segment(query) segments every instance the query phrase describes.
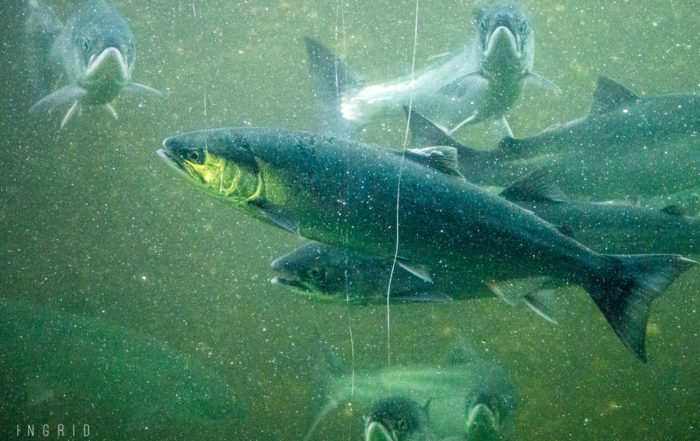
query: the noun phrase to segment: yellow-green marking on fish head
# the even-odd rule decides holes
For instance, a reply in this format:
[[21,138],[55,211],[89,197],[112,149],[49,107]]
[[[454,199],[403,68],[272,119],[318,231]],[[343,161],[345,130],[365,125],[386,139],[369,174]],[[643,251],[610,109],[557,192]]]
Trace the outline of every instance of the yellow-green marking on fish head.
[[231,145],[227,139],[212,137],[206,131],[191,133],[165,139],[162,148],[157,153],[174,168],[208,194],[236,203],[245,203],[256,199],[262,194],[264,185],[261,171],[251,151],[243,144]]

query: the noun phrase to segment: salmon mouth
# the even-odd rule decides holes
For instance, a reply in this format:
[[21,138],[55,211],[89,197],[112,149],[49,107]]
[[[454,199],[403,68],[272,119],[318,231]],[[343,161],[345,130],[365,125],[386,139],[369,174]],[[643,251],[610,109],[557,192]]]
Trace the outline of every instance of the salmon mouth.
[[508,25],[499,25],[489,35],[484,53],[487,57],[492,54],[494,50],[504,50],[516,57],[520,57],[522,54],[522,49],[520,46],[520,39],[518,34],[514,32]]
[[305,284],[297,280],[291,279],[287,279],[279,276],[275,276],[269,281],[272,283],[286,286],[292,289],[300,292],[304,294],[310,294],[314,292]]
[[163,143],[164,148],[158,149],[157,154],[177,172],[187,178],[192,179],[196,179],[199,183],[203,184],[205,183],[202,177],[197,173],[194,170],[185,160],[178,155],[175,154],[168,148],[167,143],[169,139],[166,139]]
[[366,441],[370,441],[378,439],[381,439],[389,441],[398,441],[398,439],[393,431],[389,430],[385,425],[380,422],[372,421],[367,426],[365,430],[364,439]]
[[120,50],[114,47],[108,47],[97,55],[92,55],[89,60],[86,72],[86,76],[90,76],[98,71],[108,71],[125,81],[127,81],[129,77],[129,67],[126,59]]
[[467,428],[471,427],[475,425],[479,425],[485,423],[490,428],[487,430],[499,431],[501,427],[499,420],[499,414],[497,409],[492,408],[489,404],[483,403],[478,403],[469,409],[467,416]]

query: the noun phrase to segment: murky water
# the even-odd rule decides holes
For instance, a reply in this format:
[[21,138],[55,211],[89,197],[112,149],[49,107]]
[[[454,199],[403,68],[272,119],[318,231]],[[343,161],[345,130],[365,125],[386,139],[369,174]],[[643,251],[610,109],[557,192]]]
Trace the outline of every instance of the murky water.
[[[249,125],[310,130],[315,110],[303,37],[311,36],[328,45],[369,79],[382,80],[409,73],[414,45],[415,2],[234,1],[112,1],[128,20],[137,40],[134,80],[162,90],[163,98],[119,97],[113,104],[119,119],[100,109],[85,109],[59,133],[60,111],[48,116],[28,114],[34,96],[27,88],[23,52],[23,2],[11,0],[2,3],[0,95],[2,101],[0,179],[0,292],[3,310],[0,338],[0,431],[2,439],[29,439],[25,426],[48,424],[53,438],[59,425],[90,425],[90,439],[211,439],[290,440],[303,438],[319,406],[314,386],[319,338],[329,342],[347,370],[369,370],[387,366],[387,307],[324,304],[292,295],[285,287],[271,284],[270,261],[305,241],[247,217],[202,193],[171,172],[155,153],[166,136],[203,128]],[[653,305],[648,328],[648,365],[638,362],[621,344],[583,289],[567,288],[556,297],[556,327],[523,308],[512,308],[496,298],[443,304],[391,305],[391,366],[443,362],[453,339],[463,335],[484,360],[497,362],[511,372],[519,392],[517,415],[509,439],[570,440],[691,440],[700,438],[700,375],[699,300],[700,274],[695,267],[680,277]],[[588,2],[524,1],[536,29],[536,69],[564,90],[560,97],[528,88],[508,117],[515,136],[524,136],[588,113],[596,77],[603,73],[648,96],[700,89],[700,14],[692,1]],[[415,67],[427,66],[429,56],[459,48],[473,35],[472,3],[420,1]],[[381,145],[400,147],[404,140],[403,113],[391,111],[375,119],[359,137]],[[315,439],[361,439],[361,411],[333,411],[316,432]],[[221,415],[216,401],[204,404],[189,396],[193,387],[229,388],[245,409],[245,416]],[[85,332],[78,345],[63,336],[46,336],[18,345],[17,338],[29,335],[21,325],[38,321],[50,332],[71,335],[62,323]],[[116,368],[114,377],[94,379],[83,360],[97,354],[104,360],[127,360],[140,366]],[[157,377],[182,412],[171,415],[168,405],[138,381]],[[67,17],[75,5],[69,1],[50,2],[60,18]],[[101,393],[101,385],[121,381],[134,389]],[[476,125],[467,132],[475,144],[489,142]],[[189,386],[177,382],[178,371],[190,380]],[[122,358],[113,352],[137,353]]]

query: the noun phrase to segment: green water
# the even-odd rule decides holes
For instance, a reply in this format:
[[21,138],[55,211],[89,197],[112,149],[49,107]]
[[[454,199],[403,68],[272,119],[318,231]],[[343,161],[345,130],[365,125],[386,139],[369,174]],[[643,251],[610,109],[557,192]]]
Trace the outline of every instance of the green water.
[[[200,420],[194,414],[170,423],[168,430],[155,435],[144,427],[158,423],[143,416],[143,427],[129,428],[82,400],[54,400],[48,415],[30,408],[17,415],[10,404],[24,386],[13,380],[12,365],[33,363],[31,357],[52,357],[58,365],[70,360],[59,348],[12,352],[0,347],[0,439],[27,439],[26,433],[16,436],[16,425],[90,423],[93,439],[162,439],[295,440],[304,437],[317,405],[313,388],[314,352],[320,335],[334,346],[349,371],[352,364],[350,326],[356,370],[387,366],[387,319],[385,306],[349,308],[294,297],[283,287],[269,283],[271,260],[303,243],[302,239],[257,222],[204,195],[178,177],[155,154],[165,136],[207,127],[248,125],[311,129],[314,109],[303,38],[310,35],[324,42],[370,79],[382,80],[409,72],[414,40],[414,2],[237,1],[112,1],[128,19],[137,40],[135,80],[165,92],[162,99],[121,96],[113,103],[119,120],[99,109],[84,111],[59,133],[61,114],[33,116],[23,60],[21,1],[3,1],[0,25],[0,146],[0,297],[45,311],[103,319],[128,331],[124,335],[146,335],[202,365],[235,390],[247,408],[245,419]],[[446,305],[397,305],[391,307],[391,364],[440,363],[455,336],[465,336],[484,359],[498,362],[512,373],[520,394],[512,440],[694,440],[700,438],[700,358],[699,271],[696,267],[679,278],[653,305],[647,341],[649,364],[642,365],[623,347],[583,289],[566,289],[558,296],[555,327],[524,309],[516,310],[495,299],[456,302]],[[536,27],[536,70],[562,87],[561,98],[528,88],[508,118],[517,137],[532,134],[552,124],[573,119],[587,113],[595,79],[602,72],[647,95],[697,91],[700,86],[700,14],[694,1],[585,2],[523,1]],[[430,55],[456,49],[472,35],[472,3],[420,1],[416,66],[425,66]],[[315,439],[360,439],[361,414],[336,411],[321,426]],[[401,113],[392,113],[368,126],[362,139],[400,147],[405,133]],[[83,372],[75,371],[76,395],[95,396]],[[73,1],[49,2],[62,19],[71,12]]]

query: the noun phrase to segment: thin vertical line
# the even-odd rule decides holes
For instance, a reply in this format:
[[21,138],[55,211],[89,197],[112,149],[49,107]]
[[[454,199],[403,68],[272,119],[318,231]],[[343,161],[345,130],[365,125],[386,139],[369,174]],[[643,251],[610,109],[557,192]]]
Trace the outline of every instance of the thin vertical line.
[[390,326],[391,322],[390,309],[390,292],[398,256],[399,246],[399,229],[400,221],[399,217],[400,209],[400,189],[405,156],[405,152],[407,147],[414,90],[414,79],[418,29],[419,5],[419,0],[416,0],[415,14],[414,37],[410,82],[409,109],[405,131],[400,165],[397,185],[396,200],[396,227],[395,250],[387,290],[386,300],[387,312],[386,316],[387,336],[387,366],[391,366],[391,341]]

